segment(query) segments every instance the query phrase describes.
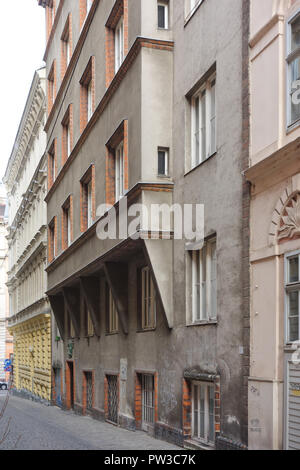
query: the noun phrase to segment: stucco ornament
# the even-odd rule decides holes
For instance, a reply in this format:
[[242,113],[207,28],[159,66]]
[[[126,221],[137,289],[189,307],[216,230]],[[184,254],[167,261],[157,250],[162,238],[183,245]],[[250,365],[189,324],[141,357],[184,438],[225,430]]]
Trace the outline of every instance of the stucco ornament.
[[292,238],[295,236],[300,236],[300,194],[297,194],[291,201],[291,205],[285,206],[285,213],[287,214],[282,216],[282,225],[278,232],[278,238],[281,239],[288,238]]

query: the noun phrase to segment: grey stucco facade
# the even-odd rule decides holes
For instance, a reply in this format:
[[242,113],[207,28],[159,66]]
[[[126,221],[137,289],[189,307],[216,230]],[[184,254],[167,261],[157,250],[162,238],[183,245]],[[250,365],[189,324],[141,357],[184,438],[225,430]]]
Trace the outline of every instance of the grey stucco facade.
[[[169,0],[169,29],[157,29],[157,0],[94,1],[82,27],[80,23],[79,2],[60,0],[46,52],[47,76],[56,60],[57,94],[46,124],[48,149],[57,141],[57,176],[47,195],[48,224],[55,220],[56,251],[47,268],[48,293],[64,345],[64,363],[62,367],[62,393],[64,405],[82,413],[88,412],[98,419],[106,419],[109,396],[107,377],[118,376],[118,423],[131,429],[142,427],[140,412],[141,376],[154,376],[154,421],[147,431],[181,445],[192,440],[193,383],[200,381],[214,385],[214,447],[247,447],[247,402],[245,390],[248,361],[248,341],[245,317],[247,308],[248,264],[245,231],[245,209],[248,196],[242,173],[245,169],[244,126],[248,125],[242,88],[246,78],[243,66],[246,41],[244,1],[236,0],[203,0],[189,16],[187,2]],[[205,238],[217,237],[217,317],[214,321],[191,322],[187,267],[189,254],[185,249],[185,240],[163,240],[164,227],[160,226],[155,240],[100,240],[97,236],[97,214],[88,230],[82,230],[82,178],[92,166],[94,174],[94,209],[108,201],[107,147],[124,121],[124,139],[128,148],[127,196],[130,204],[141,203],[148,207],[155,203],[205,204]],[[192,93],[200,86],[209,71],[216,74],[216,152],[191,170],[191,129],[190,110]],[[129,42],[123,63],[111,82],[107,83],[108,52],[107,21],[120,8],[125,19],[125,41]],[[155,326],[145,331],[141,326],[141,302],[140,269],[149,265],[155,288],[157,313]],[[94,60],[95,105],[93,115],[85,128],[81,130],[80,82],[91,56]],[[60,76],[61,33],[71,12],[73,54],[63,80]],[[70,103],[73,109],[73,147],[66,163],[61,159],[62,123]],[[73,240],[67,248],[63,248],[62,207],[71,194]],[[117,335],[107,332],[108,285],[118,311],[119,329]],[[163,178],[157,175],[157,148],[168,148],[170,173]],[[92,405],[88,411],[86,404],[86,373],[92,373]],[[94,335],[87,335],[85,329],[85,302],[91,314]],[[75,333],[70,339],[69,319],[73,322]]]

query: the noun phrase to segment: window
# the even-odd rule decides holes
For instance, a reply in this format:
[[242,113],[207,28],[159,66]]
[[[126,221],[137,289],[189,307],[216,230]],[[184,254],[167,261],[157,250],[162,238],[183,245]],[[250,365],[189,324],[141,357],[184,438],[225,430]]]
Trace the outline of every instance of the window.
[[85,305],[85,333],[87,337],[91,337],[94,336],[95,332],[94,333],[94,328],[90,312],[88,308],[86,302]]
[[71,30],[72,32],[71,25],[71,16],[69,13],[61,38],[61,79],[63,80],[65,73],[70,62],[71,57],[72,53],[72,45]]
[[56,255],[56,218],[54,218],[50,223],[48,229],[48,260],[50,264],[54,259]]
[[124,145],[123,140],[118,146],[116,149],[115,154],[115,200],[118,201],[123,197],[125,192],[124,181]]
[[70,104],[62,122],[62,164],[64,164],[70,155],[72,151],[73,145],[73,108],[72,104]]
[[215,401],[214,384],[206,383],[192,382],[192,434],[194,438],[198,439],[207,444],[213,444],[215,439],[215,431],[214,424],[215,420],[214,415],[214,399]]
[[146,267],[141,270],[141,287],[142,293],[141,291],[142,307],[142,329],[151,329],[155,328],[156,324],[156,298],[155,289],[151,273],[149,267]]
[[159,148],[158,151],[158,175],[161,176],[168,176],[169,170],[169,153],[168,149]]
[[289,23],[288,46],[288,54],[287,58],[288,70],[288,91],[289,95],[288,106],[288,126],[293,124],[300,119],[300,105],[297,98],[296,102],[293,98],[293,96],[296,91],[298,96],[299,85],[298,82],[300,79],[300,13]]
[[169,9],[168,2],[158,2],[158,28],[163,29],[168,29],[169,27]]
[[155,376],[151,375],[142,374],[141,377],[142,399],[142,429],[146,431],[148,430],[148,425],[154,424],[155,420]]
[[118,315],[116,307],[111,290],[107,285],[108,306],[108,319],[107,332],[110,334],[114,334],[118,332]]
[[81,93],[80,108],[80,129],[82,133],[94,113],[95,103],[95,58],[92,56],[80,81],[81,86],[80,95]]
[[85,391],[85,398],[84,396],[85,402],[85,409],[91,411],[93,408],[93,373],[91,372],[84,372],[84,384],[85,388],[84,393]]
[[116,74],[124,60],[124,20],[122,16],[117,26],[116,26],[114,38],[115,50],[115,72]]
[[56,61],[54,60],[49,73],[48,78],[48,114],[50,114],[52,108],[55,100],[56,94]]
[[192,157],[191,161],[192,169],[204,161],[210,156],[216,152],[216,97],[215,93],[216,85],[216,77],[212,77],[203,84],[196,94],[193,95],[191,103],[191,110],[192,114],[191,119],[192,139],[191,146],[191,151]]
[[63,249],[67,248],[71,245],[73,236],[72,235],[72,197],[70,196],[67,200],[62,209],[62,243]]
[[94,183],[95,179],[94,174],[94,166],[91,166],[81,181],[81,231],[83,232],[87,230],[93,224],[94,220],[95,207],[94,194]]
[[286,256],[286,270],[285,280],[286,302],[286,312],[287,334],[287,342],[292,342],[300,340],[300,324],[299,320],[300,312],[300,252],[293,255]]
[[48,153],[48,185],[49,189],[50,189],[54,182],[56,178],[56,164],[57,166],[56,157],[56,141],[54,140]]
[[191,278],[192,318],[193,322],[216,320],[217,316],[217,267],[216,244],[216,239],[214,239],[206,242],[203,249],[190,252],[191,260]]

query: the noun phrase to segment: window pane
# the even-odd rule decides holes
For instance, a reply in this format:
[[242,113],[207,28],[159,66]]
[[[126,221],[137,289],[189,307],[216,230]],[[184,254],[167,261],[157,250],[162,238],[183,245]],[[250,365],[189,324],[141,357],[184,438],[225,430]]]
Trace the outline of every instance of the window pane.
[[299,292],[297,291],[295,292],[290,292],[288,295],[288,299],[289,321],[289,340],[292,341],[297,341],[299,338]]
[[214,427],[214,387],[210,386],[209,389],[209,441],[212,442],[214,441],[214,432],[215,434]]
[[292,23],[291,28],[291,51],[293,51],[299,47],[300,45],[300,16]]
[[298,80],[300,79],[300,59],[298,56],[292,63],[291,61],[290,70],[290,75],[291,85],[290,83],[291,91],[291,122],[293,122],[299,119],[300,117],[300,104],[297,104],[293,103],[292,96],[293,92],[297,89],[293,87],[293,83]]
[[211,131],[211,135],[210,152],[211,154],[215,153],[216,149],[216,113],[215,92],[215,79],[211,84],[211,108],[210,112],[211,116],[210,119]]
[[158,5],[158,27],[160,28],[164,28],[166,27],[165,22],[165,6],[161,5]]
[[158,174],[161,175],[165,175],[166,161],[165,163],[166,156],[166,152],[162,151],[158,151]]
[[204,439],[205,437],[205,399],[206,387],[203,385],[201,385],[200,388],[200,437]]
[[294,283],[299,281],[299,258],[298,256],[289,260],[289,283]]
[[216,242],[215,242],[211,244],[211,298],[210,307],[211,305],[211,310],[210,314],[212,319],[215,319],[217,315],[217,263],[216,246]]
[[206,147],[206,93],[207,92],[203,91],[201,97],[201,161],[205,160],[207,156]]
[[195,141],[194,143],[195,147],[194,152],[195,152],[194,159],[194,164],[197,165],[200,161],[200,138],[199,134],[200,128],[200,101],[198,96],[195,100],[195,114],[194,118],[195,124],[195,133],[194,137]]

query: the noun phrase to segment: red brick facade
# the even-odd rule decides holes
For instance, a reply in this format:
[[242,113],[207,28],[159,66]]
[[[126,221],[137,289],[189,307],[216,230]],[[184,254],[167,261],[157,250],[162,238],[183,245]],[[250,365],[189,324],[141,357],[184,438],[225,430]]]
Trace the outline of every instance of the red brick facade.
[[73,367],[73,391],[74,397],[73,395],[73,400],[75,403],[76,391],[75,368],[75,364],[74,361],[67,361],[66,364],[65,376],[66,390],[66,394],[65,405],[68,410],[70,410],[72,406],[72,402],[71,391],[72,387],[71,386],[71,373],[70,366],[72,363]]

